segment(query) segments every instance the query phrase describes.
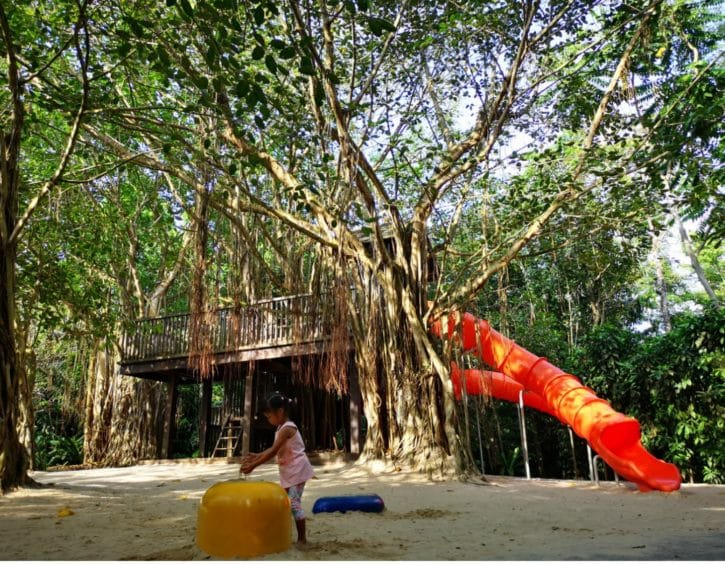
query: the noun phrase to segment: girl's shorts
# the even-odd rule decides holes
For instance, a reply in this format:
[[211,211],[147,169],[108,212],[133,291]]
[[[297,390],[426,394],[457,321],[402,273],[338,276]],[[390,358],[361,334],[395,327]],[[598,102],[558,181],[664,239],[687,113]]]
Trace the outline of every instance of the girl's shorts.
[[301,499],[304,490],[305,484],[303,481],[303,483],[293,486],[286,489],[290,500],[292,513],[295,520],[297,521],[305,519],[305,514],[302,508]]

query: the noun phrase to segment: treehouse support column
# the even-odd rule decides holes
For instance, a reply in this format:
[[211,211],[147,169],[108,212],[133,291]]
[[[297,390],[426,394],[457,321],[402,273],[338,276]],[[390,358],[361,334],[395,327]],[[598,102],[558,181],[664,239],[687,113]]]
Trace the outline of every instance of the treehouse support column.
[[211,410],[212,388],[212,378],[205,378],[202,382],[200,413],[199,438],[199,448],[200,456],[204,457],[208,456],[210,448],[209,441],[209,432],[211,424]]
[[167,384],[168,393],[166,414],[164,426],[164,432],[162,448],[162,458],[170,458],[172,454],[172,440],[174,432],[174,426],[178,394],[178,383],[176,375],[172,375]]
[[357,374],[354,362],[350,362],[350,366],[348,371],[349,377],[349,388],[350,404],[349,408],[350,418],[350,454],[359,456],[362,449],[361,419],[362,413],[362,398]]
[[242,434],[242,455],[245,456],[250,453],[250,447],[253,400],[253,386],[254,372],[248,369],[245,378],[244,403],[243,436]]

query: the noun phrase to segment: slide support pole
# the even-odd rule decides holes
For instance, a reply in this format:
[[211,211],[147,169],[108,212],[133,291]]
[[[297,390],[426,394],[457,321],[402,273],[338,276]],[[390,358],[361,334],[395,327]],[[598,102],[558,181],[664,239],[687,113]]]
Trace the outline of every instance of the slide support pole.
[[574,471],[574,478],[578,477],[578,467],[576,458],[576,454],[574,438],[573,433],[571,426],[567,426],[572,452],[573,465]]
[[593,469],[592,452],[591,447],[587,441],[587,458],[589,467],[589,471],[590,481],[594,481],[594,473]]
[[[599,471],[598,464],[600,460],[603,465],[603,479],[606,480],[606,460],[602,459],[600,455],[595,455],[592,460],[594,470],[595,482],[598,487],[599,483]],[[617,485],[619,484],[619,477],[617,473],[612,468],[614,476],[614,480]]]
[[476,409],[477,429],[479,449],[480,462],[481,474],[485,474],[484,461],[483,449],[484,447],[482,442],[481,433],[480,423],[479,408],[478,403],[476,403]]
[[531,479],[531,476],[529,463],[527,439],[525,421],[523,395],[524,391],[522,389],[519,393],[519,397],[518,408],[521,437],[522,451],[524,461],[526,476],[527,479]]
[[593,456],[592,463],[594,473],[594,477],[595,485],[599,486],[599,482],[598,463],[601,458],[599,455]]

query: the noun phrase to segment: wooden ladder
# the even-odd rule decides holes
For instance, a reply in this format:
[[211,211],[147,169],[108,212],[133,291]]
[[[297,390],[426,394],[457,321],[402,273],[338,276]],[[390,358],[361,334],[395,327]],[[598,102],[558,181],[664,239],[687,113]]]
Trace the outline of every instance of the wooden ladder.
[[235,455],[240,442],[241,437],[243,433],[243,417],[229,415],[222,428],[214,449],[212,453],[212,457],[221,456],[231,457]]

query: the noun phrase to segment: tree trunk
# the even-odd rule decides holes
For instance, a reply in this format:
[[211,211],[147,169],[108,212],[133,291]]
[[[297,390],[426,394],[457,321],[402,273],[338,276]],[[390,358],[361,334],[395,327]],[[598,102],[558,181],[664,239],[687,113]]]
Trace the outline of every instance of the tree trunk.
[[458,420],[447,368],[439,356],[421,317],[421,310],[426,305],[427,273],[424,263],[426,254],[420,250],[411,251],[411,245],[406,249],[395,249],[396,261],[373,274],[360,266],[356,302],[352,308],[355,355],[364,411],[369,426],[361,459],[389,459],[395,466],[403,466],[432,475],[445,476],[465,476],[475,467],[468,447],[457,431]]
[[694,250],[689,236],[681,220],[677,209],[673,208],[672,212],[677,224],[684,250],[690,260],[692,266],[700,282],[709,298],[714,304],[719,304],[718,299],[707,279],[704,271]]
[[110,392],[113,376],[112,356],[108,352],[102,341],[96,341],[91,349],[86,384],[84,431],[84,464],[101,464],[105,458],[108,446],[110,424],[113,411],[112,396]]
[[7,64],[7,84],[11,95],[10,114],[10,127],[8,131],[0,131],[0,429],[0,491],[5,492],[30,482],[27,472],[29,465],[27,453],[19,439],[17,431],[18,407],[22,369],[16,347],[16,285],[15,266],[17,251],[17,239],[11,239],[16,225],[20,176],[19,163],[22,127],[24,120],[24,109],[22,101],[23,88],[19,78],[19,72],[9,25],[2,5],[0,5],[0,22]]
[[[6,247],[5,252],[0,258],[0,330],[0,415],[1,419],[0,424],[0,490],[4,493],[30,482],[28,475],[29,463],[27,452],[18,435],[17,426],[19,410],[21,370],[16,353],[15,328],[15,253]],[[7,212],[0,221],[8,218]]]
[[668,299],[667,285],[664,272],[663,258],[661,255],[661,244],[665,231],[657,235],[654,231],[654,224],[650,218],[649,226],[652,231],[652,253],[655,263],[655,290],[657,291],[660,314],[664,331],[669,332],[671,328]]
[[163,389],[158,383],[121,375],[118,369],[118,351],[102,342],[97,342],[89,366],[86,396],[86,414],[84,432],[84,461],[89,464],[108,465],[129,465],[145,458],[155,458],[158,453],[160,431],[158,427],[164,419],[158,416],[161,410],[159,403],[163,401]]
[[17,429],[19,440],[27,452],[29,469],[34,468],[35,448],[34,434],[35,426],[35,412],[33,404],[33,395],[35,371],[35,356],[33,351],[27,347],[27,329],[17,332],[18,340],[18,378],[19,384]]

